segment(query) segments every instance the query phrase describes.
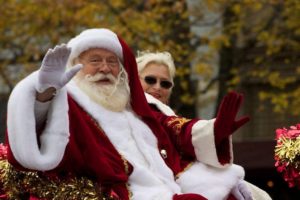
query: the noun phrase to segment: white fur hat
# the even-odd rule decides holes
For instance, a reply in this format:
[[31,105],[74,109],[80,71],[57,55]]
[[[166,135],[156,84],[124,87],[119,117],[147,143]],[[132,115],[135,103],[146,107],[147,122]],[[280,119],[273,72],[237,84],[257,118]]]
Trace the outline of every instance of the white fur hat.
[[158,52],[142,51],[143,52],[138,52],[138,56],[136,59],[138,67],[138,71],[141,72],[142,72],[147,65],[152,62],[156,63],[160,63],[166,65],[168,68],[169,73],[172,79],[174,78],[176,69],[175,70],[175,65],[172,57],[170,53],[166,51],[162,52]]
[[74,59],[78,57],[81,53],[89,49],[94,48],[101,48],[114,52],[123,63],[123,56],[122,47],[116,34],[108,29],[102,28],[98,29],[94,28],[96,29],[88,29],[82,32],[68,42],[67,46],[71,48],[71,53],[69,57],[68,66],[69,67],[71,66]]

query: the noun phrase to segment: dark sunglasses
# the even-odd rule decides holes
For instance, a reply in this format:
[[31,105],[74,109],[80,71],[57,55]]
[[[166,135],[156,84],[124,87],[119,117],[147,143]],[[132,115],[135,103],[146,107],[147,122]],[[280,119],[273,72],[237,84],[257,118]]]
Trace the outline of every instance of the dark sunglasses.
[[[144,80],[148,85],[153,85],[157,83],[157,78],[153,76],[146,76],[145,75]],[[161,80],[160,82],[160,86],[165,89],[168,89],[172,87],[173,85],[173,83],[167,80]]]

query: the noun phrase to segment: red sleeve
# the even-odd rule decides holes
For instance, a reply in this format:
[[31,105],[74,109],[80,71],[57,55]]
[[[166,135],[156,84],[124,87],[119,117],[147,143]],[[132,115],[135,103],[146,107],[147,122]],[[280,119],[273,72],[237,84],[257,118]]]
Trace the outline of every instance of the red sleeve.
[[[192,143],[192,127],[201,119],[197,118],[193,119],[189,119],[179,116],[168,116],[158,110],[155,106],[151,106],[153,114],[158,120],[166,131],[170,137],[172,142],[177,150],[180,152],[181,157],[190,160],[194,160],[196,157],[194,147]],[[230,153],[230,141],[228,137],[222,140],[216,147],[216,151],[218,158],[219,162],[223,165],[229,163],[231,158]]]
[[191,160],[195,159],[195,155],[194,148],[192,144],[192,137],[191,133],[192,127],[198,120],[199,119],[188,119],[183,117],[177,116],[168,116],[159,111],[152,107],[154,115],[158,120],[166,131],[170,137],[172,142],[179,153],[180,153],[181,157]]

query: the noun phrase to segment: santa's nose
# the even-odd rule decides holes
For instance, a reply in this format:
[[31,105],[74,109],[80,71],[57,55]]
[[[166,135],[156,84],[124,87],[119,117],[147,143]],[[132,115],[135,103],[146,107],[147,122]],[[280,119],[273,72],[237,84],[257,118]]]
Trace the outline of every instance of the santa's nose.
[[107,74],[111,72],[111,69],[105,61],[104,64],[103,62],[101,66],[99,66],[98,71],[99,72],[105,74]]

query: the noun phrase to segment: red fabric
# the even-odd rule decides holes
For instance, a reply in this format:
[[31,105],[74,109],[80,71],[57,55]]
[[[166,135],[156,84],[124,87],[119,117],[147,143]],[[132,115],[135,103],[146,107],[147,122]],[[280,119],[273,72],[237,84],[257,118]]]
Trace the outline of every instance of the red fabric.
[[[105,135],[94,122],[93,120],[72,98],[68,97],[70,126],[70,140],[66,148],[64,158],[57,168],[47,173],[57,173],[62,176],[69,173],[79,176],[86,176],[96,180],[105,191],[117,195],[120,199],[125,200],[129,199],[129,193],[126,186],[129,176],[132,171],[132,167],[128,162],[129,172],[126,174],[124,162],[119,154]],[[140,116],[143,121],[148,125],[158,140],[158,145],[159,151],[163,149],[167,151],[167,158],[164,159],[166,163],[173,171],[175,175],[182,171],[183,167],[179,152],[175,147],[168,134],[161,125],[152,112],[150,107],[147,102],[139,80],[135,58],[134,54],[123,40],[119,38],[120,43],[123,49],[124,66],[128,74],[130,90],[131,90],[131,105],[135,113]],[[205,198],[200,195],[192,194],[186,194],[182,195],[175,195],[174,200],[186,200],[190,199],[197,200],[204,200]],[[8,156],[9,162],[19,167],[9,148]],[[186,129],[192,129],[188,125]]]
[[183,124],[180,128],[178,127],[180,122],[182,118],[178,116],[168,116],[164,114],[158,110],[153,106],[151,106],[153,114],[162,125],[167,132],[174,145],[178,152],[180,152],[181,158],[190,158],[188,159],[193,160],[196,158],[194,150],[192,143],[192,137],[191,132],[192,126],[199,120],[195,119],[191,120]]
[[8,139],[8,133],[6,129],[6,139],[5,144],[7,144],[7,158],[8,162],[12,165],[17,169],[26,171],[30,171],[29,170],[25,168],[18,163],[14,157],[9,144]]
[[[192,136],[191,134],[193,125],[200,120],[198,119],[193,119],[182,124],[179,131],[178,125],[185,119],[179,116],[167,116],[152,106],[152,111],[155,116],[162,124],[165,129],[168,133],[173,143],[178,152],[180,152],[182,166],[184,167],[184,165],[189,163],[182,163],[185,161],[191,161],[195,159],[195,155],[194,148],[192,142]],[[227,138],[221,141],[216,147],[218,159],[221,164],[227,164],[230,160],[230,148],[229,142],[231,141]],[[178,129],[179,132],[174,131],[174,129]],[[173,120],[176,123],[172,123]]]
[[237,200],[231,193],[227,199],[228,200]]
[[70,139],[65,152],[63,160],[55,171],[68,172],[81,176],[86,176],[97,180],[97,181],[105,192],[106,188],[115,192],[124,200],[128,198],[128,192],[126,186],[128,179],[128,175],[132,173],[133,167],[128,163],[129,170],[128,174],[126,174],[124,162],[119,154],[107,137],[100,129],[93,120],[72,98],[68,97],[69,109],[70,133]]
[[45,199],[41,199],[34,196],[30,195],[29,200],[43,200]]
[[231,157],[229,149],[230,149],[230,142],[229,138],[224,138],[226,139],[223,139],[220,143],[216,145],[216,151],[218,158],[219,164],[220,162],[223,166],[224,165],[230,162]]
[[243,96],[242,95],[235,92],[230,92],[229,94],[224,97],[220,105],[214,126],[215,128],[215,141],[217,145],[223,141],[223,140],[228,138],[233,132],[242,126],[249,121],[249,117],[243,117],[237,121],[236,118],[237,115],[243,100]]
[[238,120],[235,119],[237,115],[243,100],[243,96],[242,95],[235,92],[231,92],[226,96],[224,97],[222,101],[218,110],[218,113],[214,124],[215,134],[215,140],[218,158],[220,163],[223,164],[227,164],[230,159],[230,152],[225,149],[229,149],[230,145],[229,136],[235,131],[249,121],[249,117],[243,117]]
[[140,116],[143,121],[148,125],[154,134],[158,139],[158,145],[159,151],[166,150],[168,157],[164,159],[166,163],[172,170],[175,175],[182,171],[182,169],[179,152],[175,149],[168,135],[163,128],[160,123],[155,117],[152,112],[150,107],[148,104],[138,76],[137,65],[135,57],[131,50],[125,42],[119,37],[120,42],[123,50],[123,54],[124,62],[123,64],[128,74],[130,90],[131,90],[131,105],[135,113]]
[[0,197],[1,200],[7,200],[8,198],[6,194],[1,194]]
[[196,194],[183,194],[177,195],[177,194],[173,196],[173,200],[208,200],[208,199],[200,195]]
[[[57,176],[61,177],[68,176],[84,176],[97,181],[102,188],[102,191],[109,193],[114,192],[123,200],[129,199],[129,193],[126,186],[128,179],[128,175],[132,173],[133,167],[127,162],[129,171],[126,175],[124,161],[122,160],[120,155],[105,135],[99,128],[93,120],[72,98],[68,97],[69,110],[70,134],[69,142],[66,148],[63,159],[57,168],[45,173],[51,176]],[[8,161],[14,166],[22,170],[29,170],[20,166],[13,156],[13,155],[9,147],[8,150]]]

